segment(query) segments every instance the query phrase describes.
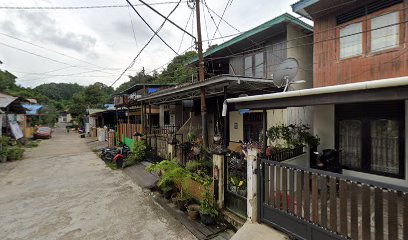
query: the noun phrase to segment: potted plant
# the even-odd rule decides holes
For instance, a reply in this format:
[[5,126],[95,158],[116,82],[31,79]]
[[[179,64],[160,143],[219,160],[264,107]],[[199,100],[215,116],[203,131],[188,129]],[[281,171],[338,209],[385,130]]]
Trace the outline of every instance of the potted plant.
[[203,224],[207,225],[211,225],[215,223],[215,221],[218,216],[219,212],[217,207],[215,206],[214,202],[215,202],[212,196],[209,191],[209,186],[211,182],[209,181],[208,181],[203,184],[205,188],[205,190],[202,196],[203,198],[199,210],[201,221]]
[[188,205],[187,209],[188,215],[188,217],[192,220],[197,220],[199,216],[199,210],[200,206],[197,204],[190,204],[192,205]]
[[166,186],[162,186],[161,189],[163,191],[163,195],[165,199],[169,200],[170,199],[173,192],[173,190],[174,186],[172,185],[164,185]]
[[187,211],[187,206],[191,200],[186,194],[180,194],[177,200],[176,205],[179,210],[183,211]]

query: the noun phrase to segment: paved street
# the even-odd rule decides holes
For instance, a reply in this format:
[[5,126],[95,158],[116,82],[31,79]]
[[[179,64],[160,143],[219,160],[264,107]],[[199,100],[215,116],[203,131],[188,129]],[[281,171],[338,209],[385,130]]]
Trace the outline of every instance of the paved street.
[[39,147],[27,151],[24,160],[4,164],[0,164],[0,239],[195,239],[193,235],[163,209],[154,202],[150,196],[137,186],[121,171],[113,171],[105,167],[103,163],[75,133],[66,134],[64,128],[60,128],[55,131],[52,139],[42,141]]

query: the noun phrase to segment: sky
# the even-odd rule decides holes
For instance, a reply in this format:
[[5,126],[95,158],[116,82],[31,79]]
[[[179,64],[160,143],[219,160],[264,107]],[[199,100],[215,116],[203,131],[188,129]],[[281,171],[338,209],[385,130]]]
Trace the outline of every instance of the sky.
[[[153,34],[149,28],[130,7],[126,7],[126,0],[1,0],[0,7],[61,7],[84,6],[121,5],[125,7],[92,9],[58,10],[42,10],[0,9],[0,59],[3,63],[0,69],[9,71],[18,77],[16,82],[23,87],[33,87],[45,83],[56,82],[77,83],[81,85],[88,85],[98,81],[111,86]],[[277,0],[205,0],[210,10],[201,3],[201,24],[203,40],[211,39],[226,36],[251,29],[286,12],[292,13],[290,5],[298,0],[281,1]],[[134,74],[144,68],[147,74],[156,69],[160,71],[162,67],[177,55],[156,36],[136,61],[133,67],[120,78],[113,86],[117,87],[122,83],[128,81],[128,76]],[[191,37],[167,22],[158,34],[179,54],[191,48],[193,42]],[[196,36],[196,26],[195,16],[191,16],[192,11],[185,0],[183,0],[171,16],[171,20],[189,32]],[[136,5],[141,3],[137,0],[131,0],[137,10],[155,31],[164,21],[160,16],[144,6]],[[151,5],[165,16],[176,6],[175,0],[143,0],[150,4],[168,2],[173,3]],[[214,34],[220,19],[215,13],[221,16],[226,6],[229,1],[223,18],[235,28],[222,21],[219,26],[219,33]],[[230,38],[213,40],[210,44],[220,44]],[[203,41],[204,51],[209,45],[210,41]]]

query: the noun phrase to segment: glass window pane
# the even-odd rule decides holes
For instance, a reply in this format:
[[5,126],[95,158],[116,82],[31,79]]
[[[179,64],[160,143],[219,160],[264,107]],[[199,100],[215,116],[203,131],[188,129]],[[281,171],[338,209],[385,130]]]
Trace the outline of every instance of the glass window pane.
[[264,78],[264,53],[259,53],[255,55],[255,77]]
[[247,56],[249,57],[245,57],[244,71],[245,75],[246,76],[251,77],[253,76],[252,65],[252,56]]
[[339,122],[339,139],[340,159],[340,163],[344,166],[355,168],[361,168],[362,158],[362,122],[359,120],[343,120]]
[[340,58],[346,58],[354,56],[361,55],[362,53],[362,23],[354,23],[356,24],[351,24],[345,27],[340,30]]
[[396,47],[398,45],[399,33],[399,16],[398,12],[395,12],[377,17],[371,19],[371,49],[373,52]]
[[374,120],[370,123],[371,130],[371,170],[387,173],[398,174],[399,172],[399,125],[397,121],[390,120],[384,119]]

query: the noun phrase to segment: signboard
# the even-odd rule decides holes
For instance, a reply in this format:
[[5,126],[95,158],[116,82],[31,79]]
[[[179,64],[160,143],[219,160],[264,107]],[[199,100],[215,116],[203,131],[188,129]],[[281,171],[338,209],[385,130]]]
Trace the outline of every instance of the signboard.
[[17,139],[23,138],[23,134],[17,122],[10,122],[10,126],[12,133],[15,138],[15,139],[19,140]]

